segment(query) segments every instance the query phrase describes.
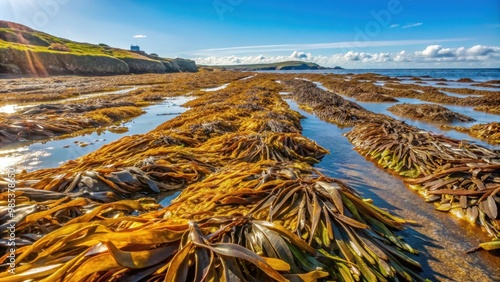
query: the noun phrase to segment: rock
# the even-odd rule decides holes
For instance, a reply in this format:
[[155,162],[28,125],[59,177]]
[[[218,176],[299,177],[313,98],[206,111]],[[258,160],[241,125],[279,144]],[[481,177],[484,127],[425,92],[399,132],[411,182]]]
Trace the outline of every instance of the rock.
[[193,60],[178,58],[174,58],[176,59],[173,59],[178,65],[181,72],[197,72],[198,70],[198,69],[194,61]]
[[167,73],[175,72],[180,72],[180,68],[177,62],[173,59],[166,59],[161,61],[164,65]]
[[142,59],[136,58],[119,58],[123,61],[128,65],[130,74],[131,73],[139,74],[144,73],[165,73],[166,69],[163,63],[159,61],[155,60]]
[[124,74],[129,73],[129,67],[124,61],[114,58],[106,56],[78,55],[74,54],[45,52],[23,51],[11,48],[0,49],[0,73],[38,75],[58,75],[67,74],[90,75],[101,75]]

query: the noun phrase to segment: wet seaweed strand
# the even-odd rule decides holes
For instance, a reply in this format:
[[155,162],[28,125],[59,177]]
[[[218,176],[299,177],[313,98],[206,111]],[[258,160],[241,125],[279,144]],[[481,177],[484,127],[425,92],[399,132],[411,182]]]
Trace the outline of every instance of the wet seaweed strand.
[[[41,140],[60,135],[81,132],[82,130],[108,126],[114,123],[132,118],[144,113],[141,107],[160,102],[166,97],[184,95],[202,88],[215,86],[242,78],[245,74],[234,72],[228,72],[224,75],[207,72],[195,73],[197,74],[137,75],[144,80],[140,82],[135,78],[117,77],[84,79],[79,77],[69,78],[47,78],[35,79],[29,83],[42,85],[33,90],[28,87],[21,87],[5,86],[18,93],[14,95],[0,92],[1,104],[8,102],[12,104],[20,102],[46,101],[46,103],[30,107],[22,111],[10,114],[0,113],[0,147],[9,144],[21,142],[27,140]],[[90,96],[86,98],[84,97],[77,102],[64,100],[78,97],[86,92],[107,90],[112,84],[115,90],[126,85],[133,85],[139,89],[123,94],[112,94],[98,93],[97,97]],[[79,91],[69,94],[46,93],[47,89],[54,88],[53,80],[60,81],[65,81],[65,83],[54,83],[66,85],[57,87],[58,91],[72,91],[68,88],[73,80],[80,83],[78,85],[87,85]],[[17,85],[15,79],[12,84]]]
[[[323,176],[310,167],[328,152],[300,134],[297,120],[301,116],[290,110],[275,90],[276,84],[257,79],[237,83],[225,99],[213,103],[218,93],[206,94],[193,103],[190,111],[144,135],[121,139],[65,166],[21,175],[19,195],[26,210],[19,210],[20,236],[26,238],[18,249],[16,275],[5,272],[0,273],[0,280],[25,279],[52,281],[138,281],[142,280],[155,281],[249,280],[258,281],[314,281],[322,279],[348,281],[362,280],[373,281],[423,280],[413,269],[421,267],[408,254],[417,252],[393,233],[406,221],[376,207],[340,181]],[[176,185],[184,188],[179,198],[166,208],[157,211],[154,200],[138,196],[151,195]],[[137,200],[119,200],[132,197]],[[0,199],[7,199],[4,192]]]
[[[405,183],[412,189],[416,190],[425,197],[426,201],[435,203],[438,210],[449,212],[474,224],[479,222],[494,240],[479,245],[488,250],[500,248],[500,222],[498,212],[500,205],[500,152],[490,150],[481,146],[430,133],[383,115],[376,115],[360,107],[356,104],[352,105],[335,94],[315,88],[312,83],[304,81],[295,81],[287,84],[294,88],[295,99],[309,107],[319,117],[342,126],[352,125],[353,129],[345,135],[349,141],[354,144],[357,151],[382,167],[404,178]],[[339,111],[348,114],[338,115]]]

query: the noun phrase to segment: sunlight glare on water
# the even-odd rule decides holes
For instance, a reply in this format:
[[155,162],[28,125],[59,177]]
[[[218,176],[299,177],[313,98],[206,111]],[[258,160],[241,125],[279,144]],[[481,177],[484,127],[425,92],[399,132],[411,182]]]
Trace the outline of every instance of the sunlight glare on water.
[[1,152],[0,155],[0,171],[5,171],[9,168],[14,167],[19,163],[22,162],[25,157],[23,153],[24,152],[28,151],[28,148],[19,148],[17,149],[9,150]]
[[0,108],[0,113],[2,113],[11,114],[16,112],[16,109],[15,109],[17,105],[6,105],[1,107]]

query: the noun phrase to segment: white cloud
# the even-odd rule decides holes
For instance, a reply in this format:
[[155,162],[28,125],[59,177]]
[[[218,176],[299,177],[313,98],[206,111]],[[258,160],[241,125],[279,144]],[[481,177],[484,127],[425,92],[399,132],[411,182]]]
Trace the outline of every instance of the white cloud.
[[310,60],[312,58],[312,54],[311,53],[307,53],[295,51],[290,55],[290,59],[299,59]]
[[133,38],[145,38],[148,36],[146,35],[134,35]]
[[493,53],[495,52],[495,48],[480,45],[476,45],[467,50],[467,53],[470,55],[482,56],[486,56],[491,53]]
[[400,24],[392,24],[388,27],[393,28],[395,28],[400,26]]
[[426,39],[412,40],[399,40],[377,41],[360,41],[338,42],[323,43],[301,44],[264,45],[246,46],[204,49],[186,52],[183,53],[195,56],[205,56],[228,55],[251,53],[276,52],[281,51],[309,50],[328,49],[354,48],[369,47],[405,46],[424,44],[432,44],[446,42],[456,42],[470,40],[467,38],[446,38],[444,39],[434,39],[430,40]]
[[410,28],[419,26],[423,25],[423,22],[419,22],[415,23],[409,24],[402,26],[402,28]]
[[403,50],[395,53],[385,52],[375,53],[352,51],[334,54],[327,56],[322,55],[316,56],[310,53],[295,51],[289,56],[265,56],[261,55],[255,56],[215,56],[194,58],[197,64],[206,65],[221,65],[244,64],[267,63],[285,61],[292,59],[313,62],[323,66],[333,67],[338,65],[349,68],[390,67],[422,67],[443,66],[458,67],[462,66],[479,67],[496,67],[500,66],[500,46],[488,46],[478,45],[467,48],[463,47],[446,48],[440,45],[430,45],[422,50],[411,52]]

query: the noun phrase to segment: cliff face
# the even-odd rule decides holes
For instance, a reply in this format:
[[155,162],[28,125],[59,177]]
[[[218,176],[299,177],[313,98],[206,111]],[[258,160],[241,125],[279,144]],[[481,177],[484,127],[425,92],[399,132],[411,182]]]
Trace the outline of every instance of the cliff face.
[[27,50],[25,51],[8,48],[4,49],[0,49],[0,73],[35,75],[58,75],[71,74],[96,75],[129,74],[129,66],[123,61],[115,58],[103,56],[80,55],[51,53],[47,52],[35,52]]
[[138,53],[110,47],[104,44],[97,45],[85,43],[79,43],[40,32],[19,24],[0,20],[0,73],[23,75],[62,75],[66,74],[95,75],[106,75],[136,73],[194,72],[199,71],[194,61],[183,59],[170,59],[149,56],[143,52]]
[[198,70],[198,69],[194,61],[193,60],[177,58],[173,60],[178,64],[180,71],[185,72],[197,72]]
[[162,59],[161,62],[163,63],[166,72],[197,72],[198,68],[193,60],[177,58],[174,59]]
[[130,73],[134,73],[138,74],[143,73],[165,73],[165,67],[162,62],[154,60],[148,60],[136,58],[121,58],[121,60],[125,62],[128,66]]

